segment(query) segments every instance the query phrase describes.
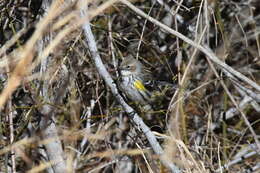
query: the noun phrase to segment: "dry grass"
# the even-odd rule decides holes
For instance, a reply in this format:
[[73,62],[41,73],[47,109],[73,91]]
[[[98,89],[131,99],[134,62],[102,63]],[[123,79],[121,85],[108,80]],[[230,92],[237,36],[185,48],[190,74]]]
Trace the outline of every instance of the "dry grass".
[[[89,1],[88,17],[91,22],[99,52],[106,67],[117,83],[116,69],[123,57],[129,55],[138,56],[145,66],[151,70],[155,79],[178,85],[177,89],[169,88],[154,106],[155,112],[152,119],[147,119],[132,101],[127,101],[142,117],[144,121],[152,130],[165,152],[162,157],[154,154],[146,137],[126,114],[98,73],[88,49],[81,27],[87,18],[80,18],[80,10],[85,4],[78,2],[56,1],[46,9],[47,1],[41,1],[42,5],[31,3],[27,0],[17,3],[5,0],[0,2],[1,27],[0,36],[0,122],[0,172],[48,172],[52,169],[61,170],[59,163],[64,163],[66,172],[170,172],[160,161],[166,160],[175,164],[185,172],[242,172],[249,171],[256,172],[260,170],[260,158],[257,154],[260,129],[259,85],[260,80],[259,69],[260,61],[259,27],[260,9],[257,1],[198,1],[191,3],[181,1],[177,4],[172,2],[161,4],[155,1],[135,1],[134,5],[150,16],[151,20],[128,7],[126,1]],[[220,60],[242,74],[241,78],[231,73],[209,57],[210,51]],[[52,145],[54,154],[59,155],[60,159],[50,159]],[[165,24],[175,31],[164,29],[159,22]],[[51,134],[47,133],[52,124],[55,131]],[[55,142],[58,149],[54,149]]]

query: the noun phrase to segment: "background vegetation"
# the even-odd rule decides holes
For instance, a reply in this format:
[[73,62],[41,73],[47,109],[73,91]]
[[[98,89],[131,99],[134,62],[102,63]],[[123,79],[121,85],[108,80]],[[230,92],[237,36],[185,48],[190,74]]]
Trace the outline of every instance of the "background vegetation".
[[82,8],[85,4],[79,1],[21,0],[0,0],[0,7],[0,116],[0,172],[171,172],[162,160],[166,160],[175,165],[183,172],[260,172],[259,142],[260,130],[260,90],[258,89],[260,80],[259,66],[260,46],[259,42],[260,2],[256,0],[204,0],[130,1],[133,5],[153,18],[192,40],[194,44],[203,46],[214,53],[221,61],[253,82],[245,82],[240,75],[236,76],[215,62],[195,46],[141,16],[131,9],[122,1],[88,1],[88,14],[98,51],[106,68],[117,84],[119,78],[117,68],[123,57],[131,55],[139,58],[144,65],[151,70],[155,80],[168,82],[178,87],[161,91],[162,96],[154,106],[156,111],[152,113],[152,119],[148,119],[131,101],[125,99],[129,105],[133,107],[153,133],[164,150],[164,154],[158,155],[153,152],[150,141],[113,94],[110,87],[101,77],[89,48],[88,35],[84,33],[82,26],[88,17],[82,15]]

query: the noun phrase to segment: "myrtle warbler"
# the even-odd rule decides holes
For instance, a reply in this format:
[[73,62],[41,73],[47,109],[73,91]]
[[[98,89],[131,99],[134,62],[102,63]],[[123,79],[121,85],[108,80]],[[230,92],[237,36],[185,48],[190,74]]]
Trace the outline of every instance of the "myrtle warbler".
[[146,85],[150,82],[152,78],[151,74],[144,66],[141,62],[136,59],[132,57],[128,57],[124,59],[120,65],[119,69],[121,77],[120,80],[119,87],[120,85],[120,90],[122,90],[128,99],[129,99],[138,105],[141,105],[145,111],[150,111],[152,110],[151,103],[151,92],[147,89]]

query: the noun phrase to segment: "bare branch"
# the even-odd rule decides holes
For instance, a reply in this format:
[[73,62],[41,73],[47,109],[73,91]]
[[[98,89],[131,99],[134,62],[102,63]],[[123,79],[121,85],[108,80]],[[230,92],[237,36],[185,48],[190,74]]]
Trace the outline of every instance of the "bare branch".
[[147,19],[151,22],[160,27],[166,31],[178,37],[189,44],[193,46],[201,51],[211,60],[215,63],[219,65],[220,68],[227,71],[238,78],[239,79],[245,82],[253,87],[257,90],[260,91],[260,86],[256,83],[239,72],[235,70],[231,67],[229,66],[225,63],[220,60],[219,59],[209,48],[201,46],[202,45],[198,44],[180,33],[174,30],[155,19],[150,16],[149,16],[139,9],[137,8],[128,1],[126,0],[119,0],[126,5],[138,14],[143,17]]
[[[104,65],[98,52],[96,44],[93,33],[92,33],[89,22],[87,20],[83,26],[83,28],[86,39],[87,44],[89,48],[90,53],[97,69],[100,75],[101,75],[105,82],[109,87],[119,103],[121,104],[129,116],[134,122],[136,124],[137,128],[140,128],[145,135],[155,153],[161,156],[163,154],[163,150],[156,138],[150,129],[143,121],[135,111],[133,108],[132,108],[127,104],[119,93],[117,87],[115,83],[106,69]],[[161,160],[166,166],[170,168],[172,172],[176,173],[180,172],[179,168],[172,163],[169,163],[168,161],[161,159]],[[85,17],[84,12],[82,9],[82,17]]]

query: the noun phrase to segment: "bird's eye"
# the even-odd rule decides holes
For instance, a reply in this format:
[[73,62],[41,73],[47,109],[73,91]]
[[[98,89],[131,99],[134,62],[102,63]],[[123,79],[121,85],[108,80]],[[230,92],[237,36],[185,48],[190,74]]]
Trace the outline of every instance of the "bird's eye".
[[128,69],[130,69],[132,67],[129,65],[125,67]]

